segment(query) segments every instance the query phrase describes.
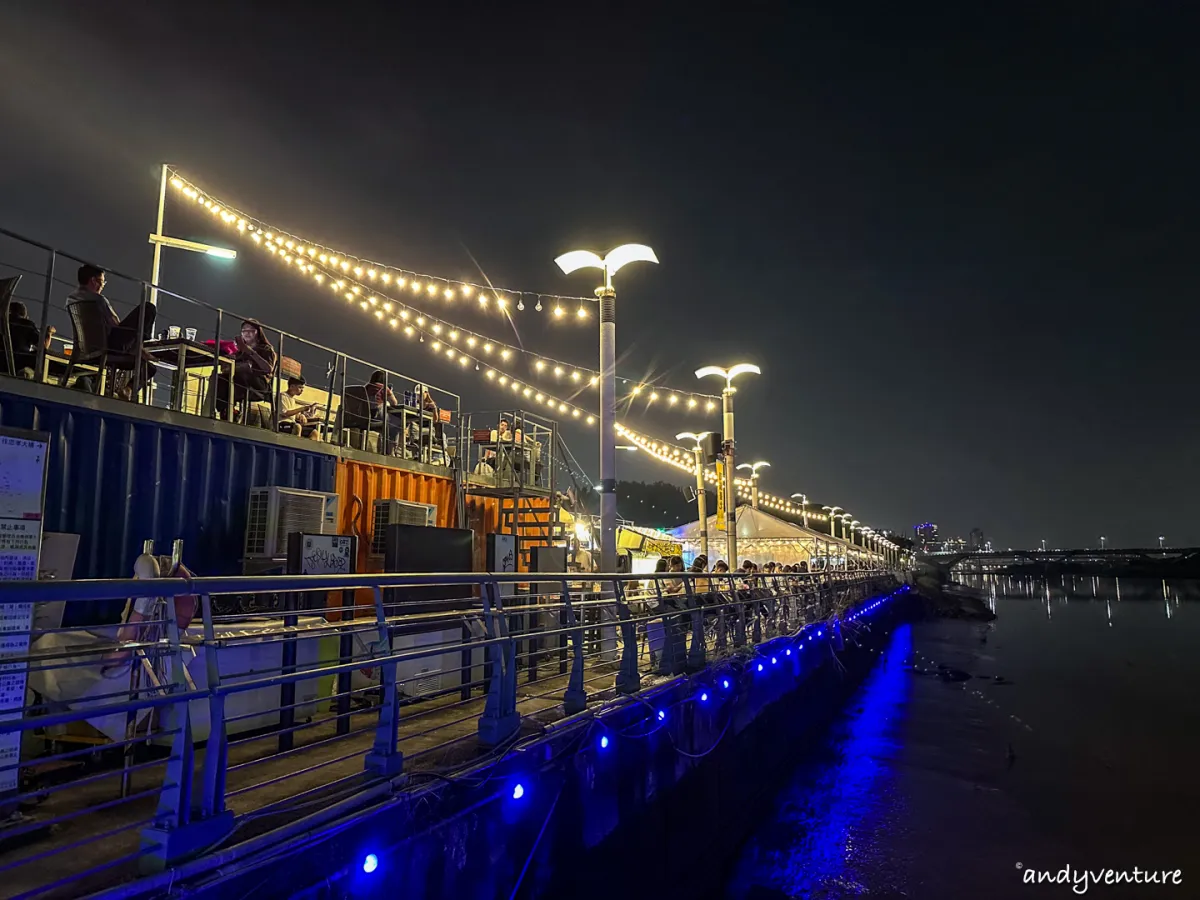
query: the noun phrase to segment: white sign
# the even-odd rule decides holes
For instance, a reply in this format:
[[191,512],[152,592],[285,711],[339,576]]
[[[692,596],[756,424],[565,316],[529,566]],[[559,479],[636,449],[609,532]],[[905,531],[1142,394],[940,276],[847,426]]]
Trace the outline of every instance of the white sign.
[[352,550],[354,541],[351,536],[324,534],[306,534],[302,536],[301,575],[349,574],[353,571]]
[[[49,450],[48,436],[39,432],[0,429],[0,581],[36,580],[41,540],[46,463]],[[33,618],[33,603],[0,604],[0,720],[20,719],[24,705],[28,662],[8,662],[4,660],[28,656]],[[19,785],[20,731],[0,735],[0,795],[18,790]]]

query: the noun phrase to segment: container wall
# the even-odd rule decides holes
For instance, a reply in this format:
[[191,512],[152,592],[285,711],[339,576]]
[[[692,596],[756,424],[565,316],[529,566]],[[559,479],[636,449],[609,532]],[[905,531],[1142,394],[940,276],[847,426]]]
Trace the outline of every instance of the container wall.
[[76,578],[129,577],[144,540],[154,539],[157,552],[169,553],[174,538],[184,539],[184,560],[199,574],[212,576],[240,573],[248,491],[255,486],[283,486],[328,492],[334,490],[336,457],[331,454],[291,449],[273,442],[251,440],[98,410],[94,401],[88,405],[57,403],[0,391],[0,426],[47,431],[51,437],[45,512],[47,530],[80,534],[80,544],[74,572]]
[[356,535],[359,539],[359,572],[378,570],[379,562],[368,558],[371,535],[373,502],[378,499],[394,499],[437,505],[436,525],[440,527],[457,527],[455,508],[455,485],[452,478],[432,475],[351,459],[343,459],[337,463],[336,488],[339,495],[340,533]]

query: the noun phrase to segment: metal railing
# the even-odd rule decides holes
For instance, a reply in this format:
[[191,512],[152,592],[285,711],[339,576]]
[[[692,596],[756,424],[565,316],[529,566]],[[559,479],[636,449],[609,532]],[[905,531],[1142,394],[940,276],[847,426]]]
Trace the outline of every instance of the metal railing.
[[[135,359],[144,349],[153,353],[156,368],[148,390],[140,396],[146,404],[276,430],[281,422],[278,397],[287,387],[288,373],[282,370],[285,357],[299,364],[309,383],[300,401],[320,404],[313,418],[326,440],[370,452],[416,459],[435,465],[451,465],[462,398],[427,382],[265,324],[262,329],[277,355],[264,397],[247,397],[243,403],[229,403],[220,347],[235,340],[245,316],[105,267],[109,279],[105,294],[119,314],[140,309]],[[66,376],[75,340],[64,298],[75,289],[75,267],[90,261],[0,227],[0,276],[21,275],[14,299],[24,303],[43,336],[51,325],[57,330],[48,348],[39,343],[32,380],[59,385]],[[383,373],[382,396],[393,393],[398,401],[379,418],[368,416],[365,428],[344,421],[347,394],[360,393],[375,373]],[[75,366],[71,385],[96,389],[102,378],[95,365]],[[158,298],[154,307],[153,336],[162,340],[142,343],[143,319],[152,288]],[[438,408],[451,414],[449,423],[426,414],[423,401],[426,390]],[[6,365],[0,360],[0,376]]]
[[[465,767],[491,763],[556,719],[581,713],[728,658],[756,654],[772,640],[828,618],[895,584],[888,574],[877,572],[734,576],[693,573],[657,575],[483,574],[292,576],[14,583],[0,585],[0,615],[17,616],[31,602],[35,627],[5,636],[31,639],[27,654],[5,656],[6,672],[26,672],[26,704],[0,722],[0,742],[20,734],[20,757],[0,761],[0,784],[16,782],[14,790],[0,796],[0,813],[14,816],[0,833],[0,875],[9,896],[80,895],[223,846],[234,846],[289,821],[363,797],[403,777],[435,779]],[[51,604],[144,597],[126,609],[151,610],[137,622],[85,631],[54,626]],[[229,615],[230,597],[265,593],[282,595],[284,608],[274,616]]]

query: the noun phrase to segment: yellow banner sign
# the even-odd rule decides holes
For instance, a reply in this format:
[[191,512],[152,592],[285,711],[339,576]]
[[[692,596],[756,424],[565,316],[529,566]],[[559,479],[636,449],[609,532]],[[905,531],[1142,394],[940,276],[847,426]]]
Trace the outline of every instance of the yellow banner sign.
[[726,510],[724,462],[719,460],[715,463],[716,469],[716,494],[717,498],[716,511],[716,529],[723,532],[726,531]]

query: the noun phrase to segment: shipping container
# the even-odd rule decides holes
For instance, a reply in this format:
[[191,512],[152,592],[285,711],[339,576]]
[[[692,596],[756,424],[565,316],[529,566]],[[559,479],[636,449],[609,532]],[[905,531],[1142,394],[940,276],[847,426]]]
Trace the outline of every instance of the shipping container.
[[[80,534],[74,578],[129,577],[144,540],[153,538],[157,552],[169,553],[173,539],[183,538],[185,562],[200,575],[233,575],[241,572],[247,499],[251,486],[282,486],[326,492],[335,490],[336,452],[330,448],[299,449],[292,440],[249,429],[108,399],[27,384],[9,385],[0,380],[0,426],[41,431],[50,434],[50,453],[45,505],[45,530]],[[97,610],[91,621],[113,620],[114,614]]]

